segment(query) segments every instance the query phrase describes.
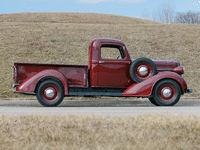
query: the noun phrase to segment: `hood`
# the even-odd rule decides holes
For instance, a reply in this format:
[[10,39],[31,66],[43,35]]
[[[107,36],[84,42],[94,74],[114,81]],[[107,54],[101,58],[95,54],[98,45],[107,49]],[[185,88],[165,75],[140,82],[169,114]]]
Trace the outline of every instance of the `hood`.
[[[179,61],[175,60],[156,60],[152,59],[152,61],[156,64],[158,72],[159,71],[171,71],[175,68],[179,66],[180,66],[180,65]],[[133,63],[133,61],[136,59],[131,59]]]

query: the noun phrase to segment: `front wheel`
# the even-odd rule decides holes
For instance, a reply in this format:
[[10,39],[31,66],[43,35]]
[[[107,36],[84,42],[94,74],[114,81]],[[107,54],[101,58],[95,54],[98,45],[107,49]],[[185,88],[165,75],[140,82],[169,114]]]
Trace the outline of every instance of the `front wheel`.
[[61,82],[50,79],[48,80],[46,80],[40,83],[36,91],[36,96],[40,104],[42,104],[44,106],[51,107],[59,105],[63,100],[64,96],[64,89]]
[[159,106],[155,101],[153,97],[152,97],[148,99],[150,100],[149,101],[156,106]]
[[181,95],[181,90],[179,86],[175,81],[168,79],[164,80],[163,80],[158,83],[155,87],[153,93],[153,98],[151,98],[151,101],[154,105],[159,106],[172,106],[176,104],[179,100]]

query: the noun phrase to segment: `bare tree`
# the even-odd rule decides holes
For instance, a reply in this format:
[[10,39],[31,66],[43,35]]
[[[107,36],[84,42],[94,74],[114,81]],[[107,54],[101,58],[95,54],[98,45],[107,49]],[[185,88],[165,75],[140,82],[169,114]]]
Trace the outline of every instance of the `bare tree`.
[[190,24],[200,24],[200,12],[194,13],[193,13],[190,11],[189,11],[185,13],[180,13],[180,12],[176,14],[175,21],[175,23],[179,23]]
[[158,16],[156,11],[152,11],[151,15],[152,13],[152,20],[154,21],[158,21],[157,16]]
[[144,19],[151,20],[150,13],[146,10],[148,9],[145,9],[142,14],[142,18]]
[[142,18],[145,19],[161,22],[169,24],[172,23],[176,23],[193,24],[200,24],[200,12],[191,12],[193,11],[183,12],[175,13],[175,6],[167,2],[168,3],[162,3],[158,9],[157,11],[154,11],[151,13],[148,12],[146,8],[145,11],[144,9]]
[[173,4],[167,3],[162,3],[159,9],[158,10],[158,14],[157,12],[158,16],[158,21],[169,24],[169,23],[173,23],[174,22],[175,10],[175,6],[171,5]]
[[154,11],[150,13],[147,9],[145,9],[142,14],[142,19],[150,20],[157,21],[158,21],[157,17],[157,13]]

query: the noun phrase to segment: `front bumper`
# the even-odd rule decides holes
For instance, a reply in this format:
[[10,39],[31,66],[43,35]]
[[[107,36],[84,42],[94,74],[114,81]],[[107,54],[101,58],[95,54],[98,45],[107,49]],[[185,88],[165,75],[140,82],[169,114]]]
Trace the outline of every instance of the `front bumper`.
[[187,89],[186,93],[192,93],[194,91],[192,90],[194,89],[190,88],[188,89]]
[[11,87],[14,88],[18,87],[20,85],[11,84]]

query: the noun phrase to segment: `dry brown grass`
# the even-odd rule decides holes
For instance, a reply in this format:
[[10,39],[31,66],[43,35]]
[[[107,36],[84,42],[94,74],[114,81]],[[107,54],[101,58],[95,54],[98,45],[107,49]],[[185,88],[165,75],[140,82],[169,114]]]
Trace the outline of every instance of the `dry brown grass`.
[[200,117],[194,116],[184,116],[162,115],[147,114],[147,115],[123,117],[83,116],[39,116],[35,115],[27,116],[0,116],[0,149],[17,149],[15,150],[21,149],[68,149],[72,150],[79,149],[107,149],[111,150],[118,149],[139,149],[160,150],[164,149],[185,150],[191,149],[195,150],[200,149]]
[[200,25],[163,24],[145,20],[121,16],[97,14],[65,13],[22,13],[18,14],[0,14],[0,69],[0,99],[5,98],[18,97],[13,94],[13,89],[10,88],[10,84],[13,83],[12,78],[12,67],[14,62],[54,63],[73,64],[88,64],[88,48],[89,44],[94,38],[103,37],[116,38],[124,41],[129,51],[131,58],[146,57],[153,59],[175,59],[180,61],[181,65],[186,66],[186,73],[184,76],[188,84],[188,86],[194,88],[194,93],[189,95],[184,95],[189,98],[200,98],[200,89],[199,85],[200,71],[199,59],[200,51]]

